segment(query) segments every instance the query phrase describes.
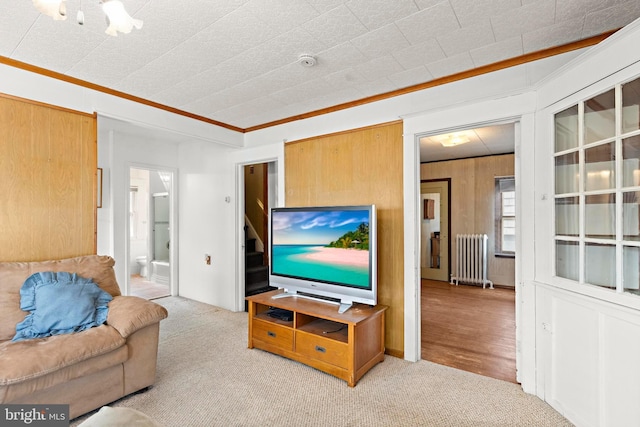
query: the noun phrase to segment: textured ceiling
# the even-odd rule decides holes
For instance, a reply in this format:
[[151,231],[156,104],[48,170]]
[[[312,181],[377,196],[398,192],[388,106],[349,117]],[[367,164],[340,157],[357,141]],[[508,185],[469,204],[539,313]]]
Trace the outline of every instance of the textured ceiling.
[[[105,34],[106,24],[97,0],[82,1],[86,24],[82,27],[75,22],[75,15],[81,4],[80,0],[67,0],[68,20],[59,22],[37,13],[30,0],[0,0],[0,55],[243,129],[422,83],[441,77],[521,55],[587,38],[624,26],[640,16],[640,0],[229,0],[123,0],[131,15],[144,21],[143,29],[113,38]],[[298,55],[307,53],[317,57],[317,66],[306,68],[297,63]]]
[[[430,136],[420,138],[420,156],[421,162],[430,162],[502,154],[514,152],[515,140],[515,125],[512,123],[506,123],[472,129],[458,131],[450,134]],[[467,141],[459,145],[449,147],[445,147],[441,144],[446,141],[448,135],[453,135],[462,137]]]

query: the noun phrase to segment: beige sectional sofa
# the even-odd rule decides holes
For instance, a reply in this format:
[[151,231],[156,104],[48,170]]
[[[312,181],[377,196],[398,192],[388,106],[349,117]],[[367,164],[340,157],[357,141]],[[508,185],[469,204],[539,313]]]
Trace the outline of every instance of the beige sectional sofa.
[[[70,404],[70,417],[74,418],[153,384],[155,379],[159,330],[160,321],[168,316],[166,309],[156,303],[132,296],[122,296],[114,274],[114,260],[107,256],[90,255],[62,260],[35,262],[0,262],[0,403],[53,404]],[[26,279],[34,273],[46,271],[75,273],[79,276],[92,279],[100,288],[114,297],[108,304],[109,309],[106,323],[80,332],[12,342],[17,326],[28,313],[20,309],[20,290]]]

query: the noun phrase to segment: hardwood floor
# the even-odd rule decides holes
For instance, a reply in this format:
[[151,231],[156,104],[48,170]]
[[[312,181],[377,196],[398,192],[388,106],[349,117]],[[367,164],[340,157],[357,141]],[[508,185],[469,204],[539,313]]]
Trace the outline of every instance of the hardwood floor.
[[515,347],[515,290],[506,288],[484,289],[478,286],[460,285],[456,286],[449,283],[422,279],[421,295],[422,358],[429,361],[482,375],[516,383]]
[[132,275],[130,279],[130,295],[140,297],[149,300],[162,297],[169,296],[170,292],[169,286],[155,283],[156,282],[149,281],[139,275]]

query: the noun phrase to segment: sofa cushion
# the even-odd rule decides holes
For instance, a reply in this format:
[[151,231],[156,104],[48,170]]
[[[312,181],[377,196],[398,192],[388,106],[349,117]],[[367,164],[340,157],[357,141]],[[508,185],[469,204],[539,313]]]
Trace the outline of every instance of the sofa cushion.
[[102,290],[90,279],[66,272],[40,272],[32,275],[26,280],[20,291],[21,297],[20,306],[22,310],[31,312],[16,327],[16,334],[13,341],[51,336],[82,331],[102,324],[106,321],[108,309],[107,305],[113,298],[110,294]]
[[23,320],[26,313],[20,309],[20,289],[27,278],[36,272],[51,271],[58,272],[62,271],[76,273],[82,277],[91,278],[102,289],[114,296],[120,295],[120,290],[116,280],[113,267],[115,263],[112,257],[107,256],[89,255],[79,257],[52,261],[30,262],[0,262],[0,341],[11,340],[16,331],[16,324]]
[[118,331],[124,339],[133,333],[145,327],[158,322],[168,316],[166,308],[156,303],[134,296],[118,296],[109,303],[109,311],[107,319],[107,323]]
[[[95,409],[97,405],[114,401],[123,396],[124,382],[123,367],[129,355],[128,346],[124,345],[108,353],[87,359],[44,375],[8,385],[0,385],[0,404],[12,403],[49,404],[70,404],[70,414],[71,418],[89,410]],[[76,408],[86,408],[81,412]]]
[[111,351],[125,345],[125,339],[113,328],[106,324],[77,333],[64,335],[59,335],[43,338],[13,342],[7,341],[0,343],[0,385],[7,385],[45,375],[49,373]]

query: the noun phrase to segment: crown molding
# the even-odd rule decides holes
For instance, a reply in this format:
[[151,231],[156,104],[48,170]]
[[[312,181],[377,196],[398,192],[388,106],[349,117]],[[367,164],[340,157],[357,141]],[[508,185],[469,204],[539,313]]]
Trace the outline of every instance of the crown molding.
[[588,38],[558,46],[541,50],[443,77],[419,84],[372,96],[313,111],[245,128],[238,127],[142,98],[60,73],[6,57],[0,55],[0,63],[27,71],[45,76],[138,103],[241,133],[246,133],[347,109],[403,95],[466,79],[504,69],[584,48],[593,46],[608,38],[620,29],[616,29]]

